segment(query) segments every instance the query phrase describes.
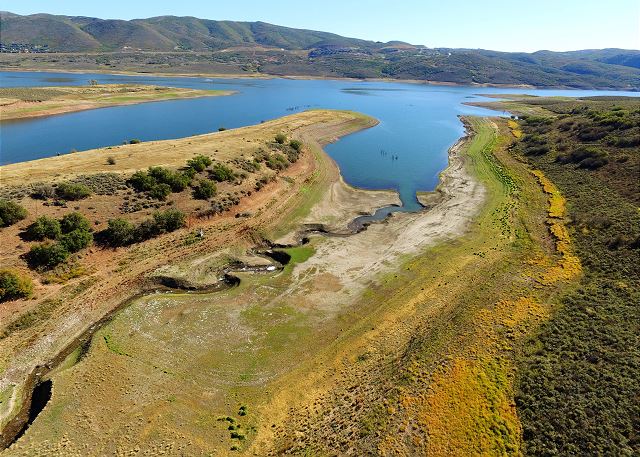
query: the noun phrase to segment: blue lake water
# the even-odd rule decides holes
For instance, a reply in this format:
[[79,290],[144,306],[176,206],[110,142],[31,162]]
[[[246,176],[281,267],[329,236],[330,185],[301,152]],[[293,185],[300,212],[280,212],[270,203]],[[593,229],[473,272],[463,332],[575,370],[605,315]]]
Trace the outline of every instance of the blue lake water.
[[263,80],[136,76],[26,72],[0,72],[0,87],[13,87],[68,85],[86,85],[91,78],[103,83],[137,83],[201,89],[225,89],[239,92],[231,96],[157,102],[99,109],[35,119],[0,123],[0,164],[20,162],[66,153],[119,144],[134,137],[144,141],[177,138],[216,131],[219,127],[236,128],[313,108],[350,109],[370,115],[380,120],[379,126],[348,136],[325,148],[337,163],[346,181],[355,186],[370,189],[396,189],[400,194],[405,212],[420,208],[415,196],[416,191],[432,190],[437,183],[439,173],[447,165],[447,150],[463,133],[463,127],[457,116],[463,114],[497,114],[487,110],[466,106],[462,102],[484,99],[477,94],[502,93],[529,93],[539,95],[623,95],[638,96],[638,93],[589,91],[543,90],[438,86],[408,83],[273,79]]

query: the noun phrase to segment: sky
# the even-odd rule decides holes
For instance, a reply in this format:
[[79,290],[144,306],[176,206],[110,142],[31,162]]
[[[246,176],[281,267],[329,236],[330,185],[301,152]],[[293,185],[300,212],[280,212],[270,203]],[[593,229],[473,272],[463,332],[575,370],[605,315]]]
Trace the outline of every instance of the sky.
[[381,41],[399,40],[430,47],[479,48],[506,51],[526,51],[547,50],[562,51],[616,47],[628,49],[640,49],[640,0],[357,0],[236,0],[229,1],[211,0],[110,0],[99,2],[82,0],[0,0],[0,9],[19,14],[45,13],[86,16],[114,19],[132,19],[164,15],[193,16],[201,18],[223,20],[260,21],[291,27],[327,31],[350,37]]

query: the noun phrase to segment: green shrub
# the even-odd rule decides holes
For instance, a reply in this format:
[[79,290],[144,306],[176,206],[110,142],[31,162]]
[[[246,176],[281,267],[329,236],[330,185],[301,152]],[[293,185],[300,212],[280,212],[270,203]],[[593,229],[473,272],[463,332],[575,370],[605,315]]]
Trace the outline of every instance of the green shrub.
[[286,135],[280,133],[276,135],[275,138],[276,143],[280,144],[284,144],[285,143],[287,139]]
[[149,175],[159,183],[163,183],[169,185],[173,192],[179,192],[185,189],[190,183],[191,179],[189,175],[167,169],[163,167],[150,167],[148,170]]
[[77,229],[65,234],[60,237],[59,244],[65,248],[68,252],[73,253],[77,252],[89,246],[93,241],[93,236],[91,232],[81,229]]
[[134,242],[134,239],[136,227],[130,222],[121,218],[117,218],[108,220],[108,227],[104,233],[105,239],[108,244],[112,246],[124,246]]
[[296,151],[300,151],[302,147],[302,143],[300,141],[296,140],[291,140],[289,144],[291,148],[292,148]]
[[235,181],[236,175],[233,170],[229,167],[223,164],[215,164],[212,169],[210,174],[212,178],[216,181],[220,182],[227,181]]
[[65,200],[73,201],[80,200],[86,198],[92,194],[90,188],[83,184],[79,184],[66,182],[67,183],[60,183],[56,189],[56,194],[58,198]]
[[46,216],[40,216],[27,228],[26,232],[29,239],[40,241],[46,239],[55,240],[62,234],[61,225],[57,219]]
[[208,157],[203,155],[199,155],[187,161],[187,167],[188,167],[198,172],[202,172],[209,166],[212,164],[212,160]]
[[70,212],[72,213],[65,214],[60,221],[62,233],[68,233],[77,230],[91,231],[91,223],[85,216],[78,212]]
[[159,235],[161,231],[153,218],[148,220],[142,221],[135,229],[134,237],[135,241],[144,241],[152,238]]
[[153,216],[155,223],[158,232],[172,232],[184,226],[186,222],[186,216],[182,211],[175,209],[167,209],[169,210],[155,212]]
[[289,163],[285,157],[281,154],[276,153],[272,155],[267,159],[266,163],[267,167],[268,167],[274,170],[280,170],[284,169],[288,167]]
[[145,171],[136,171],[126,182],[137,191],[142,192],[151,190],[157,183],[156,179],[151,176]]
[[6,227],[10,226],[27,217],[27,212],[25,208],[18,204],[14,202],[8,200],[0,199],[0,227]]
[[171,187],[167,184],[163,183],[159,183],[149,190],[148,194],[153,198],[161,201],[165,201],[168,195],[172,193]]
[[45,244],[39,244],[32,247],[27,255],[27,260],[32,267],[37,267],[52,268],[66,261],[69,256],[69,252],[65,247],[58,243],[47,243]]
[[141,143],[141,140],[139,139],[131,139],[129,142],[129,144],[137,144]]
[[116,160],[113,156],[109,156],[108,158],[107,156],[107,164],[110,165],[114,165],[116,164]]
[[201,180],[196,186],[193,190],[193,194],[194,198],[199,199],[206,200],[212,197],[216,194],[217,189],[215,183],[209,180]]
[[33,283],[30,277],[26,276],[15,270],[7,269],[2,269],[0,272],[0,302],[20,298],[27,298],[31,296],[33,292]]

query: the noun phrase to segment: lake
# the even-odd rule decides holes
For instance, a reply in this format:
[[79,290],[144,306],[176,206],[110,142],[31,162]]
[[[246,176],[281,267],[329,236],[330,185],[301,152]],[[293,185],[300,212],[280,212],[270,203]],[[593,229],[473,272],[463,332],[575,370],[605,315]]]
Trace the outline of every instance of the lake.
[[0,87],[13,87],[68,85],[86,85],[91,78],[103,83],[136,83],[199,89],[225,89],[239,92],[232,96],[156,102],[100,109],[33,119],[5,122],[0,123],[0,164],[7,164],[113,145],[135,138],[145,141],[177,138],[216,131],[220,127],[235,128],[253,124],[312,108],[348,109],[368,114],[380,120],[380,124],[374,128],[354,134],[326,147],[327,152],[337,163],[346,181],[355,186],[370,189],[396,189],[400,194],[405,212],[421,208],[415,197],[416,191],[433,190],[437,183],[439,174],[447,165],[447,150],[463,133],[464,129],[457,115],[497,113],[467,106],[463,102],[484,99],[479,94],[504,93],[529,93],[539,95],[624,95],[639,96],[636,93],[590,91],[544,90],[442,86],[396,82],[372,82],[321,80],[261,79],[213,79],[201,77],[167,77],[31,72],[0,72]]

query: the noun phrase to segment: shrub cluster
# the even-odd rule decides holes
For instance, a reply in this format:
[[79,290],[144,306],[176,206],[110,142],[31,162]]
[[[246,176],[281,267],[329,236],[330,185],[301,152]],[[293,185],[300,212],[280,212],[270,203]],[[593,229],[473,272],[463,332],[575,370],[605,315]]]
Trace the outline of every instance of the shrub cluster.
[[91,231],[91,225],[88,219],[80,213],[74,212],[65,215],[59,220],[45,216],[41,216],[27,228],[26,233],[29,238],[36,240],[51,240],[32,247],[26,256],[30,265],[35,268],[52,268],[66,261],[71,253],[77,252],[91,245],[93,241],[93,235]]
[[217,189],[216,185],[213,181],[204,179],[199,181],[197,185],[194,186],[193,191],[193,197],[197,199],[206,200],[212,197],[216,194]]
[[236,179],[237,175],[235,173],[231,168],[224,164],[216,163],[213,167],[210,173],[211,178],[218,182],[228,181],[232,182]]
[[101,233],[101,237],[107,245],[115,247],[124,246],[149,239],[157,236],[161,234],[174,231],[184,226],[186,222],[186,217],[184,213],[176,209],[169,209],[165,211],[154,212],[152,219],[145,220],[138,225],[136,225],[122,218],[109,219],[108,224],[108,228]]
[[173,171],[163,167],[151,167],[146,171],[137,171],[126,182],[138,192],[146,192],[153,198],[164,201],[170,193],[183,191],[190,183],[193,175],[187,172],[183,172]]
[[187,167],[192,169],[197,172],[201,172],[205,170],[209,166],[212,164],[212,160],[208,157],[203,155],[199,155],[187,161]]

